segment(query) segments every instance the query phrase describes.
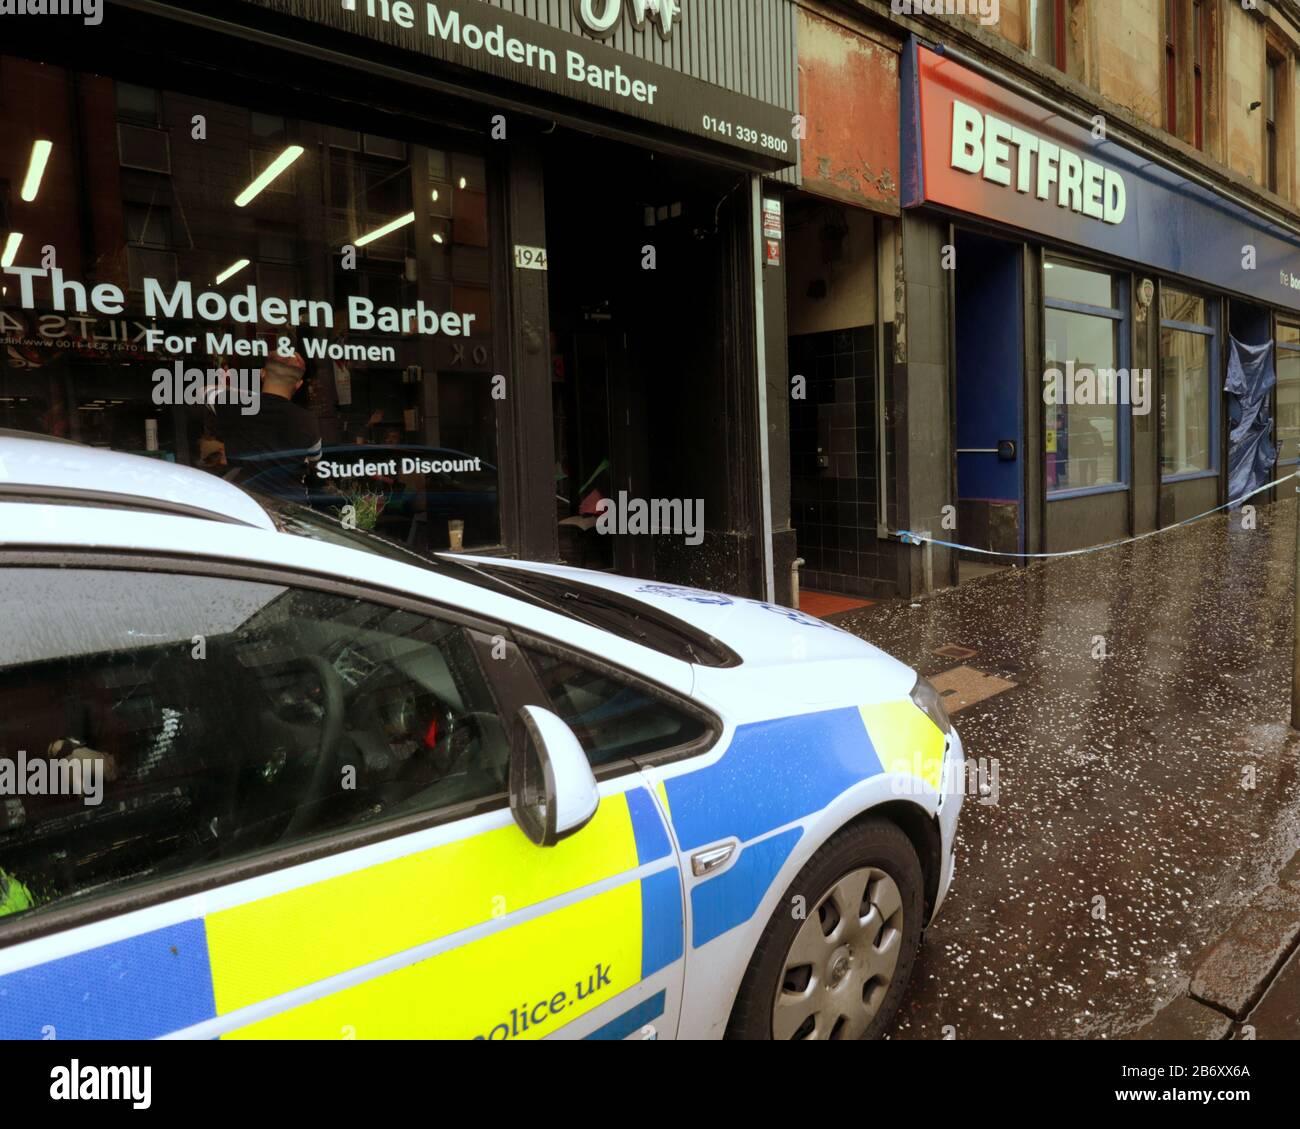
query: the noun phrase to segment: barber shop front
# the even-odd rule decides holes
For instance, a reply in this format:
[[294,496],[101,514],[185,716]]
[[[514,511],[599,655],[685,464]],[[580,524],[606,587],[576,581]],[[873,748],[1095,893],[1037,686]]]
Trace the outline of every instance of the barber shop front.
[[[1009,555],[1074,550],[1148,532],[1211,510],[1273,482],[1279,462],[1296,459],[1300,280],[1294,273],[1300,237],[1247,202],[1230,198],[1190,169],[1180,171],[1108,132],[1104,122],[1036,102],[1001,85],[992,74],[913,41],[904,56],[904,204],[911,225],[933,230],[943,254],[934,274],[949,296],[950,386],[946,391],[953,454],[952,509],[926,516],[946,540]],[[966,561],[945,561],[956,577],[974,573]]]
[[[229,474],[230,440],[221,422],[256,410],[253,376],[288,358],[287,395],[311,416],[321,446],[300,477],[303,497],[422,551],[467,549],[557,560],[759,596],[771,591],[771,538],[761,516],[763,290],[759,178],[795,164],[793,6],[782,0],[745,13],[724,41],[709,42],[727,0],[651,9],[609,0],[556,4],[540,19],[532,2],[255,0],[192,5],[125,0],[105,5],[102,23],[6,18],[0,48],[0,425]],[[598,529],[600,503],[609,499],[695,517],[690,527],[652,538],[625,520]],[[763,68],[739,64],[744,42],[770,43]],[[281,469],[243,484],[278,490]]]

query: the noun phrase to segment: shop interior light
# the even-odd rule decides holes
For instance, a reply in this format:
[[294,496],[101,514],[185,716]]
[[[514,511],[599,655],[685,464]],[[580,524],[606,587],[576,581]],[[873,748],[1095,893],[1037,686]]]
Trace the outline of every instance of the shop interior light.
[[215,279],[216,285],[221,285],[250,265],[250,260],[245,258],[238,261],[228,268]]
[[411,212],[365,235],[358,237],[355,241],[355,246],[363,247],[396,231],[413,223],[416,218],[415,212]]
[[250,203],[302,156],[305,150],[302,146],[293,145],[285,149],[235,200],[236,207],[245,207]]
[[467,187],[467,178],[462,176],[459,181],[459,185],[460,189],[465,190]]
[[433,202],[438,202],[439,198],[439,192],[437,188],[433,189],[431,194]]
[[432,237],[434,242],[439,245],[442,245],[444,242],[444,237],[439,233],[435,232]]
[[0,254],[0,268],[6,268],[12,266],[16,259],[19,247],[23,238],[22,233],[12,232],[8,237],[3,250]]
[[34,202],[38,196],[42,181],[54,144],[47,140],[38,140],[34,142],[27,172],[21,191],[21,199],[26,202]]

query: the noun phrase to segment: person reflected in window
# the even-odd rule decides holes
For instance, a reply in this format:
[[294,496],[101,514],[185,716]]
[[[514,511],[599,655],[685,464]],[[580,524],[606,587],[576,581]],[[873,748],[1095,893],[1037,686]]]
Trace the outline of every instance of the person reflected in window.
[[284,497],[301,496],[307,494],[307,475],[322,453],[322,439],[318,421],[312,413],[291,401],[303,385],[306,364],[297,352],[287,356],[276,354],[264,364],[261,374],[261,401],[256,415],[244,415],[240,404],[220,404],[215,407],[218,434],[225,446],[226,459],[232,470],[225,477],[237,481],[268,469],[276,469],[273,492]]

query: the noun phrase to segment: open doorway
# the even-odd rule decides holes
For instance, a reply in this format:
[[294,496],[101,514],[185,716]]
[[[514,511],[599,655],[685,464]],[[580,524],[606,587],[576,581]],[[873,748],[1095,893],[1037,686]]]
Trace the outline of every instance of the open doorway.
[[[1022,253],[1020,244],[959,230],[956,236],[955,315],[956,429],[959,540],[966,545],[999,553],[1023,553],[1025,547],[1024,352]],[[959,558],[959,582],[965,582],[1013,565],[1013,558],[964,553]]]
[[[591,137],[556,132],[548,144],[545,169],[557,504],[561,557],[566,563],[656,580],[738,591],[744,569],[724,547],[735,524],[737,449],[747,440],[734,396],[744,364],[746,323],[736,315],[739,286],[737,241],[747,230],[749,177]],[[681,503],[682,532],[646,533],[629,524],[628,531],[608,536],[597,525],[602,500]]]

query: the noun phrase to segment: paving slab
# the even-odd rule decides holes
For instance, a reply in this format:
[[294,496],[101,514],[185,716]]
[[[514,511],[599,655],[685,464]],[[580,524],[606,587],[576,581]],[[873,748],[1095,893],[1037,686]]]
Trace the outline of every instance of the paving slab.
[[1154,1019],[1127,1037],[1132,1040],[1214,1041],[1227,1039],[1233,1022],[1222,1013],[1195,1000],[1183,996],[1176,999],[1158,1013]]
[[1241,1020],[1294,947],[1300,935],[1300,889],[1284,886],[1270,886],[1261,891],[1238,915],[1224,935],[1211,946],[1192,977],[1190,993],[1194,998],[1216,1006]]
[[1294,1040],[1300,1039],[1300,952],[1293,954],[1277,977],[1268,988],[1260,1002],[1252,1011],[1246,1021],[1256,1039]]

